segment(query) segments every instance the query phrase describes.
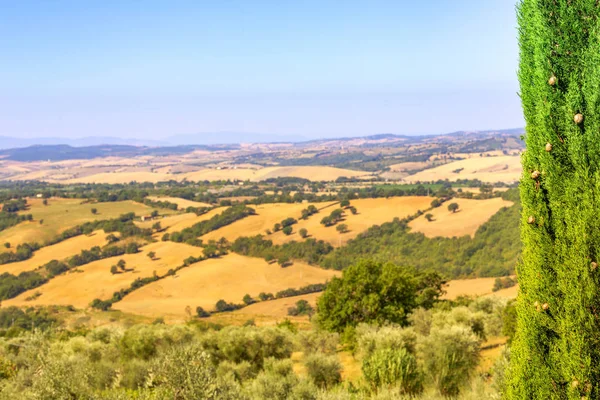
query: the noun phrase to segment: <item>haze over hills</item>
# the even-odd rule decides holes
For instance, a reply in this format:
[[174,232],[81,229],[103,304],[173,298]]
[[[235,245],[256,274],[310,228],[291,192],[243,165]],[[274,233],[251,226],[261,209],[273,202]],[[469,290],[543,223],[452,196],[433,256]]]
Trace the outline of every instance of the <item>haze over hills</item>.
[[144,147],[158,147],[196,145],[209,145],[251,143],[313,143],[337,141],[366,140],[402,140],[410,142],[419,142],[429,139],[441,140],[462,137],[478,138],[491,135],[513,135],[518,136],[523,133],[523,128],[471,131],[460,131],[444,134],[418,135],[408,135],[389,133],[375,134],[366,136],[340,137],[317,139],[308,139],[302,136],[294,135],[285,135],[239,132],[221,132],[178,135],[171,136],[161,140],[154,140],[139,138],[127,138],[108,136],[89,136],[77,138],[59,137],[47,137],[25,138],[6,136],[0,136],[0,149],[8,149],[23,148],[33,146],[47,146],[64,145],[72,147],[86,147],[108,145],[118,145]]

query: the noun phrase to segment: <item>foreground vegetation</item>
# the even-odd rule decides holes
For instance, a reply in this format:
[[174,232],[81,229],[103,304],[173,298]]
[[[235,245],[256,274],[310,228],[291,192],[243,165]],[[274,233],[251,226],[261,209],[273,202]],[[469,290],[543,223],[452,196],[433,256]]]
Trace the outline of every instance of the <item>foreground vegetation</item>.
[[[351,335],[328,332],[317,314],[311,330],[300,330],[287,320],[274,327],[256,327],[250,319],[244,326],[220,326],[191,319],[185,325],[164,325],[160,319],[149,325],[135,325],[128,328],[117,325],[89,329],[82,325],[66,329],[60,320],[69,311],[56,308],[20,310],[13,307],[0,310],[0,398],[47,399],[165,399],[356,399],[441,398],[449,396],[491,399],[503,384],[503,356],[491,370],[478,371],[481,348],[486,339],[510,333],[512,318],[501,300],[490,299],[468,300],[453,303],[436,301],[428,308],[415,308],[401,324],[392,324],[385,316],[353,327]],[[413,291],[403,291],[410,297]]]

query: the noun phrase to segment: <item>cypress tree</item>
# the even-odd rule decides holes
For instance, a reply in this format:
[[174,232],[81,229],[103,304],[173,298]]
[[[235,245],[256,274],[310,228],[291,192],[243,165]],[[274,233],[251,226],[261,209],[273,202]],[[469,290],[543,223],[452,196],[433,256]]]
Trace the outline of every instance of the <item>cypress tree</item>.
[[510,399],[600,399],[600,268],[600,155],[600,6],[597,0],[522,0],[518,7],[520,54],[519,76],[522,102],[526,123],[526,150],[522,157],[523,171],[520,188],[523,207],[521,225],[523,247],[522,262],[518,267],[520,290],[517,303],[518,317],[517,333],[512,345],[506,397]]

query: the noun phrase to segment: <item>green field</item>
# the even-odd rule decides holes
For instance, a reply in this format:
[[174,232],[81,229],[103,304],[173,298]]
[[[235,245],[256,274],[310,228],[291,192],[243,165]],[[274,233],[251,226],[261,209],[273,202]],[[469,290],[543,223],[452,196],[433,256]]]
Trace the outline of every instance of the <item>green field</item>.
[[[41,198],[29,200],[30,208],[19,213],[33,215],[33,221],[28,221],[0,232],[0,243],[9,243],[15,248],[18,244],[36,242],[41,244],[51,239],[66,229],[91,221],[115,218],[122,214],[132,212],[139,216],[151,213],[154,209],[140,203],[130,201],[99,203],[90,203],[82,204],[83,199],[71,199],[53,198],[48,200],[48,205],[43,205]],[[160,214],[174,212],[163,209],[159,209]],[[97,210],[97,214],[92,214],[92,208]],[[0,251],[6,250],[3,245]]]

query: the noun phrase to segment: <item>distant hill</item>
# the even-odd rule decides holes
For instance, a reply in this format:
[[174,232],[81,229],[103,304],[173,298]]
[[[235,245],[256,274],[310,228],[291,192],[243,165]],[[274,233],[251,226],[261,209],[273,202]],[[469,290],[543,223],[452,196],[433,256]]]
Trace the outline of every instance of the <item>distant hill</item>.
[[[90,137],[78,139],[53,138],[23,139],[8,137],[0,137],[0,157],[16,161],[41,161],[45,160],[58,161],[72,159],[87,159],[110,156],[131,157],[146,155],[165,155],[184,154],[199,149],[211,151],[241,149],[240,144],[290,144],[299,149],[316,146],[327,150],[331,149],[393,147],[426,143],[435,143],[441,146],[454,145],[461,152],[476,152],[492,150],[523,148],[523,143],[519,136],[524,132],[522,128],[515,129],[479,131],[461,131],[438,135],[423,135],[415,136],[384,133],[361,137],[326,138],[317,140],[301,141],[302,137],[288,137],[283,141],[281,136],[246,133],[223,132],[212,134],[188,135],[174,136],[163,141],[152,141],[106,137]],[[281,165],[285,164],[285,160],[278,160]],[[365,158],[361,155],[354,158]],[[349,156],[345,156],[351,161]]]
[[159,156],[164,155],[185,154],[198,149],[209,150],[237,149],[239,145],[226,145],[216,146],[194,145],[183,146],[161,147],[130,146],[126,145],[106,145],[79,147],[75,147],[67,145],[35,145],[30,147],[0,150],[0,156],[10,160],[26,162],[33,161],[60,161],[74,159],[88,159],[112,156],[123,157],[131,157],[147,155]]

